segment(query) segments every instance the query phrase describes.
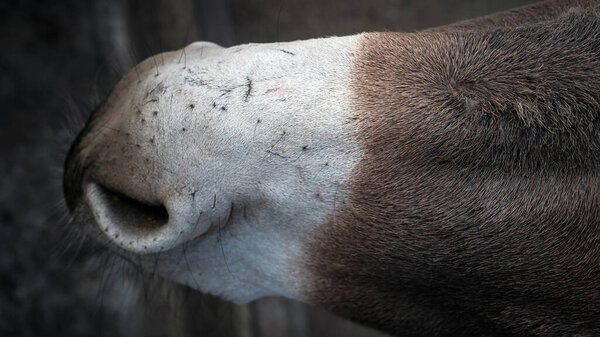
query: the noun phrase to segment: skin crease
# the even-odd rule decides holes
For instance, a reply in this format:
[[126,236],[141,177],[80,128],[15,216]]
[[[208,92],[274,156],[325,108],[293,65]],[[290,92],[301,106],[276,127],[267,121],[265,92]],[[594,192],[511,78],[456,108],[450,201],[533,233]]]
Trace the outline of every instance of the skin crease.
[[128,73],[93,116],[70,151],[65,170],[65,194],[70,207],[87,224],[89,232],[101,232],[115,249],[140,256],[140,263],[179,283],[241,303],[265,296],[283,296],[316,304],[344,316],[399,336],[600,335],[600,254],[598,170],[600,91],[600,21],[594,1],[551,1],[412,34],[378,33],[286,43],[238,46],[226,49],[202,42],[146,60]]

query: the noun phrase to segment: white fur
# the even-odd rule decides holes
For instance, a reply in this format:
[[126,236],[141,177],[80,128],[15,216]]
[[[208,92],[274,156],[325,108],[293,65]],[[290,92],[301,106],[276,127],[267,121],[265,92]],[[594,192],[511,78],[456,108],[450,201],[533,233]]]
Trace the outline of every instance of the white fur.
[[[118,84],[82,142],[82,153],[94,162],[84,183],[86,199],[95,218],[111,240],[129,250],[140,253],[160,252],[157,268],[165,276],[209,293],[220,295],[236,302],[246,302],[264,296],[278,295],[301,299],[302,270],[300,261],[306,239],[333,214],[336,204],[343,200],[345,183],[361,154],[351,117],[349,79],[352,61],[359,35],[283,43],[243,45],[225,49],[209,43],[194,43],[179,51],[158,55],[137,66]],[[145,232],[116,222],[99,198],[96,182],[145,202],[164,204],[169,212],[169,223],[160,229]],[[155,268],[155,254],[145,254],[147,268]]]

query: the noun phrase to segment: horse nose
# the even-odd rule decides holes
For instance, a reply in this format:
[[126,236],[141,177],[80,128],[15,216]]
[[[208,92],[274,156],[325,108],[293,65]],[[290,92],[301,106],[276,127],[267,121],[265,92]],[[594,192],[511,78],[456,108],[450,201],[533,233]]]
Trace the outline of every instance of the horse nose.
[[[176,76],[181,70],[177,53],[166,53],[162,55],[160,68],[150,59],[144,61],[121,80],[107,99],[95,112],[71,149],[65,168],[64,184],[65,196],[71,210],[77,212],[77,207],[86,206],[81,212],[89,211],[102,232],[119,247],[138,253],[153,253],[170,249],[204,234],[210,227],[210,219],[220,210],[207,207],[212,199],[199,197],[206,188],[194,185],[190,180],[191,170],[180,157],[188,156],[189,136],[190,132],[186,129],[191,105],[185,105],[180,108],[172,103],[174,95],[185,96],[187,86]],[[209,43],[194,43],[185,52],[198,57],[217,52],[220,47]]]
[[[163,181],[152,173],[146,173],[146,180],[140,179],[140,175],[133,174],[126,161],[101,160],[107,154],[89,152],[86,156],[82,156],[82,147],[79,139],[73,145],[66,159],[63,181],[64,195],[70,210],[76,215],[80,212],[91,212],[95,223],[105,237],[121,248],[137,253],[154,253],[168,250],[200,236],[210,228],[210,220],[205,212],[199,211],[193,197],[185,193],[177,192],[171,185],[172,181]],[[144,167],[136,166],[143,171]]]

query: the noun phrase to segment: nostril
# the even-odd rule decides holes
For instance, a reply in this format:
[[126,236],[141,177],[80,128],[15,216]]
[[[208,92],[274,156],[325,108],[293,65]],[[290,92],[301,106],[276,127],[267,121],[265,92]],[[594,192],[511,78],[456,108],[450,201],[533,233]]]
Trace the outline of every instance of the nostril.
[[85,188],[86,199],[99,226],[111,240],[119,244],[124,248],[139,251],[141,247],[147,247],[146,241],[156,242],[162,230],[169,222],[169,214],[167,210],[163,205],[157,204],[151,204],[137,200],[120,192],[108,188],[98,183],[90,182]]
[[123,229],[133,231],[139,234],[139,231],[151,231],[167,224],[169,217],[168,213],[165,207],[161,205],[152,205],[134,199],[124,194],[109,189],[96,183],[98,196],[101,200],[110,216],[113,220],[122,225]]

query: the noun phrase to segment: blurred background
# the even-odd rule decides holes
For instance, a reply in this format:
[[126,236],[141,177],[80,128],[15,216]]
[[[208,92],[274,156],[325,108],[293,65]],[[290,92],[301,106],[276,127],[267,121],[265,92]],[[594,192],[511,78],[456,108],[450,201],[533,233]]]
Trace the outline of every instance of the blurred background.
[[363,336],[375,337],[383,335],[304,304],[270,297],[244,306],[237,306],[183,287],[141,277],[88,243],[83,247],[70,247],[61,224],[65,223],[66,212],[61,193],[61,167],[68,145],[89,113],[124,73],[142,59],[161,51],[178,49],[196,40],[209,40],[225,46],[250,42],[271,42],[350,34],[366,31],[412,31],[482,15],[533,2],[523,0],[219,0],[1,0],[0,5],[0,319],[0,336],[242,336],[246,337]]

